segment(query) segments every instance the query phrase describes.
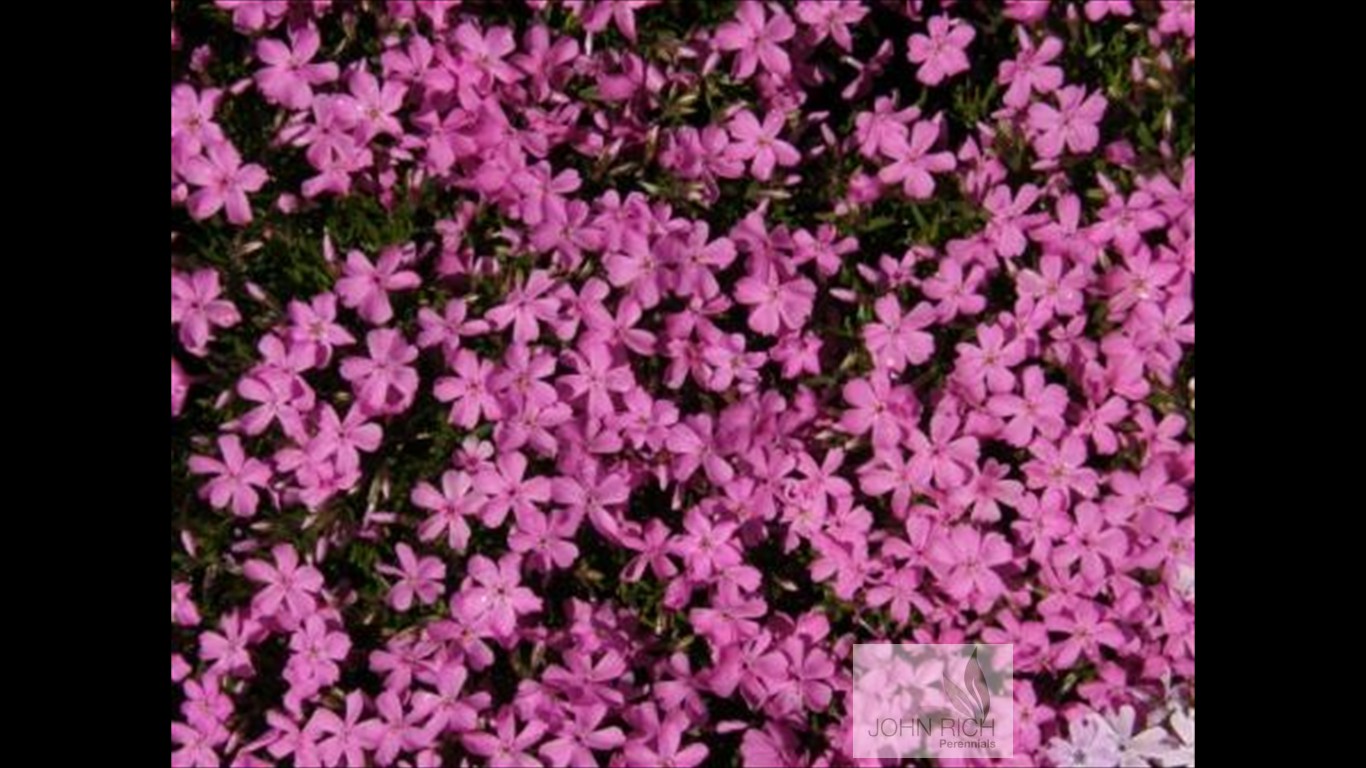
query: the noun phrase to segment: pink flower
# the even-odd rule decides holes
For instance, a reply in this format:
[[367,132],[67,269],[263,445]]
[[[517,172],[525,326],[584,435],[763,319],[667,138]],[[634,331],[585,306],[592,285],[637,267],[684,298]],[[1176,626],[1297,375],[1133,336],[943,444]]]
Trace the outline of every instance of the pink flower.
[[749,327],[756,332],[766,335],[777,335],[781,329],[800,331],[805,325],[812,311],[816,294],[816,285],[806,278],[800,278],[784,281],[780,279],[776,268],[767,268],[759,275],[748,275],[735,285],[735,299],[742,304],[752,306],[748,323]]
[[1048,65],[1062,53],[1063,43],[1055,37],[1049,36],[1036,48],[1029,33],[1022,27],[1016,27],[1019,51],[1015,59],[1002,62],[999,67],[998,83],[1009,86],[1002,100],[1008,106],[1020,109],[1029,103],[1031,92],[1046,94],[1057,90],[1065,82],[1061,67]]
[[411,365],[417,358],[418,352],[398,331],[390,329],[376,329],[367,335],[368,358],[352,357],[342,361],[341,376],[352,384],[359,404],[367,414],[376,415],[400,413],[410,407],[419,383],[418,373]]
[[843,386],[844,401],[850,405],[840,418],[839,428],[852,435],[862,435],[873,431],[873,446],[895,445],[901,438],[902,431],[898,422],[908,415],[915,413],[915,404],[908,390],[893,386],[885,368],[876,368],[868,379],[854,379]]
[[860,23],[870,10],[857,0],[799,0],[795,11],[797,18],[814,32],[814,43],[819,43],[827,37],[832,38],[839,47],[848,53],[853,51],[853,41],[849,25]]
[[247,194],[261,190],[268,178],[266,170],[257,164],[242,165],[241,158],[234,146],[225,141],[207,145],[204,155],[197,155],[188,159],[181,168],[181,174],[188,183],[198,188],[187,200],[188,211],[195,220],[203,220],[214,216],[219,210],[226,209],[228,219],[232,224],[242,225],[250,223],[253,217]]
[[462,22],[455,31],[454,38],[461,48],[463,61],[480,76],[479,83],[481,87],[487,89],[497,82],[511,83],[519,79],[519,72],[503,60],[517,48],[511,29],[502,26],[492,27],[482,34],[476,25]]
[[935,86],[948,77],[967,71],[971,67],[965,51],[976,35],[976,31],[970,24],[941,15],[930,18],[928,24],[928,36],[921,34],[912,35],[908,41],[908,60],[919,65],[916,78],[925,85]]
[[350,768],[360,768],[366,764],[366,753],[375,743],[379,736],[380,724],[373,720],[361,722],[364,711],[364,699],[359,690],[346,695],[344,719],[326,708],[316,709],[305,730],[317,741],[316,752],[323,766],[346,766]]
[[505,707],[493,723],[496,735],[480,731],[463,734],[460,741],[470,753],[485,758],[486,765],[507,766],[511,768],[540,768],[541,763],[530,753],[544,736],[547,727],[542,723],[530,720],[519,733],[517,726],[517,718],[512,707]]
[[584,29],[591,32],[600,32],[606,29],[609,19],[616,27],[629,42],[636,43],[637,37],[635,15],[636,11],[655,5],[660,0],[612,0],[596,3],[583,21]]
[[863,330],[864,341],[875,365],[892,373],[899,373],[909,364],[919,365],[929,359],[934,350],[934,337],[923,330],[935,323],[936,313],[928,303],[920,303],[910,312],[903,315],[899,302],[895,295],[887,295],[875,302],[875,314],[880,322],[866,325]]
[[264,618],[279,618],[293,625],[314,614],[317,608],[317,598],[324,585],[322,574],[312,567],[300,565],[298,555],[292,546],[281,544],[272,549],[274,565],[258,560],[251,560],[244,564],[243,573],[249,579],[265,586],[252,601],[252,611],[256,616]]
[[242,319],[233,303],[220,297],[222,292],[217,271],[210,269],[202,269],[188,275],[171,271],[171,324],[180,326],[179,339],[190,354],[200,357],[207,355],[207,346],[213,339],[213,329],[234,327]]
[[501,330],[513,326],[513,341],[525,344],[536,341],[540,335],[539,322],[549,323],[558,320],[559,300],[549,293],[554,286],[552,279],[545,270],[537,270],[528,277],[525,283],[514,288],[503,303],[487,312],[485,316],[494,329]]
[[419,535],[422,541],[429,542],[446,535],[449,547],[456,552],[464,552],[471,533],[465,518],[476,515],[485,501],[483,495],[473,490],[473,481],[467,473],[462,471],[448,470],[442,475],[440,492],[428,482],[421,482],[412,490],[411,499],[413,504],[432,513],[419,528]]
[[1100,647],[1119,648],[1124,644],[1124,636],[1113,623],[1103,620],[1100,612],[1091,601],[1078,600],[1073,602],[1070,611],[1045,617],[1045,624],[1049,632],[1064,634],[1068,636],[1062,643],[1053,645],[1053,663],[1060,669],[1068,669],[1084,654],[1088,659],[1097,662],[1101,660]]
[[762,63],[766,71],[780,77],[786,77],[791,71],[791,63],[783,44],[795,35],[796,28],[790,17],[781,9],[773,7],[771,17],[766,18],[765,5],[757,0],[742,0],[737,8],[735,20],[720,25],[715,32],[714,39],[719,50],[738,52],[734,62],[733,74],[738,79],[747,79],[753,75],[758,64]]
[[929,437],[917,430],[912,433],[906,442],[913,454],[912,464],[917,467],[912,473],[919,478],[933,478],[935,486],[944,491],[951,491],[962,486],[975,470],[979,452],[979,444],[976,438],[958,435],[961,421],[958,417],[941,409],[932,416]]
[[407,544],[401,542],[395,549],[399,564],[397,568],[383,564],[378,567],[378,571],[399,580],[389,591],[388,603],[397,611],[406,612],[411,609],[415,600],[422,605],[431,605],[441,598],[444,591],[442,583],[446,576],[446,566],[438,559],[431,557],[418,558]]
[[548,515],[533,507],[526,507],[515,515],[516,524],[507,537],[510,551],[526,556],[529,568],[533,571],[549,572],[554,569],[569,569],[579,556],[579,549],[572,541],[580,526],[582,520],[572,513],[561,509],[554,510]]
[[265,368],[248,375],[238,382],[237,390],[242,399],[259,404],[241,418],[240,423],[243,434],[254,436],[264,433],[273,423],[278,422],[285,434],[296,439],[305,439],[304,416],[314,408],[315,394],[302,377],[274,369]]
[[1062,154],[1064,147],[1077,154],[1084,154],[1093,150],[1098,145],[1100,137],[1098,126],[1106,110],[1107,102],[1104,96],[1098,93],[1087,96],[1084,88],[1080,86],[1067,86],[1058,90],[1056,96],[1058,104],[1057,109],[1042,102],[1032,104],[1028,113],[1029,127],[1036,133],[1032,144],[1041,158],[1055,158]]
[[500,528],[510,511],[520,520],[525,515],[535,512],[550,501],[552,493],[551,480],[544,477],[526,477],[528,463],[526,457],[518,451],[511,451],[499,456],[494,466],[479,473],[474,479],[473,487],[488,498],[482,513],[482,523],[489,528]]
[[586,400],[588,414],[599,419],[613,415],[616,409],[612,398],[613,394],[621,395],[635,388],[635,381],[630,367],[625,365],[615,365],[610,351],[606,345],[590,343],[581,346],[578,352],[570,352],[566,356],[577,372],[560,377],[559,382],[569,390],[568,400],[582,398]]
[[883,153],[895,162],[879,170],[878,179],[885,184],[902,184],[904,194],[911,199],[927,199],[934,194],[935,182],[932,173],[945,173],[957,167],[954,155],[949,152],[933,153],[929,151],[937,141],[941,130],[939,121],[926,121],[916,122],[910,132],[909,141],[903,137],[895,135],[884,140]]
[[342,278],[337,281],[336,291],[344,306],[357,310],[361,317],[373,325],[382,325],[392,320],[393,312],[389,297],[390,292],[412,290],[421,285],[421,278],[414,272],[402,269],[408,263],[409,255],[405,249],[389,248],[382,253],[377,265],[373,265],[360,251],[351,251],[347,257]]
[[675,768],[693,768],[703,762],[709,754],[709,749],[701,743],[695,743],[684,747],[682,739],[688,723],[682,713],[675,712],[670,714],[658,728],[658,732],[647,742],[628,742],[623,753],[627,764],[643,766],[649,765],[668,766]]
[[260,641],[265,635],[264,629],[258,621],[234,611],[222,617],[218,632],[207,631],[200,635],[199,655],[204,661],[212,663],[211,669],[217,673],[242,677],[250,677],[254,671],[250,647]]
[[462,608],[483,621],[496,637],[504,638],[512,635],[515,630],[518,617],[538,612],[542,609],[542,600],[528,588],[521,586],[520,557],[514,554],[503,555],[497,563],[482,555],[476,555],[470,560],[467,570],[469,575],[459,597]]
[[1080,574],[1089,584],[1098,584],[1107,574],[1107,563],[1113,568],[1121,563],[1128,550],[1128,541],[1123,531],[1117,528],[1107,526],[1107,522],[1098,505],[1084,501],[1073,508],[1076,524],[1063,543],[1054,549],[1052,561],[1055,567],[1065,572],[1075,563],[1080,562]]
[[619,749],[627,740],[620,728],[614,726],[606,727],[602,725],[611,710],[600,703],[574,708],[572,723],[566,725],[558,737],[547,742],[540,747],[539,754],[547,759],[553,768],[584,767],[601,765],[599,758],[595,757],[594,752],[608,752]]
[[171,377],[171,417],[179,416],[182,411],[188,395],[190,380],[177,361],[172,356]]
[[1031,367],[1023,373],[1023,391],[1021,395],[1003,394],[994,396],[989,403],[991,413],[1007,421],[1000,434],[1001,438],[1012,445],[1019,447],[1029,444],[1036,430],[1046,439],[1054,440],[1061,436],[1066,426],[1063,416],[1068,402],[1066,390],[1061,385],[1045,383],[1041,368]]
[[987,606],[1005,591],[1005,586],[995,568],[1010,562],[1012,558],[1011,547],[999,533],[987,533],[984,537],[975,527],[960,525],[939,534],[930,546],[928,556],[943,589],[954,598],[963,599],[972,598],[978,606]]
[[427,307],[420,310],[418,318],[421,329],[417,342],[419,347],[425,349],[439,345],[447,359],[452,359],[460,346],[462,337],[476,336],[488,331],[488,324],[481,320],[468,318],[468,308],[465,302],[457,299],[447,303],[443,313],[439,314]]
[[1088,20],[1094,22],[1100,21],[1108,15],[1113,15],[1126,18],[1132,16],[1134,11],[1130,0],[1086,0],[1084,11]]
[[290,302],[288,313],[291,321],[289,336],[292,343],[310,349],[314,367],[325,368],[330,364],[332,353],[336,347],[350,346],[356,342],[355,337],[337,322],[336,296],[330,293],[318,295],[308,304],[297,301]]
[[285,671],[285,678],[297,686],[301,684],[318,687],[332,684],[340,678],[340,665],[349,654],[352,646],[350,638],[345,632],[332,630],[318,613],[306,617],[290,638],[290,647],[293,655]]
[[201,497],[207,499],[215,509],[230,509],[236,517],[249,518],[255,515],[259,502],[259,497],[256,489],[266,489],[272,477],[271,469],[262,462],[244,455],[239,437],[232,435],[224,435],[217,438],[222,460],[197,455],[190,458],[189,467],[194,474],[215,475],[200,491]]
[[492,421],[502,418],[503,408],[491,388],[494,378],[494,368],[492,364],[479,358],[473,351],[461,349],[456,355],[453,367],[456,377],[441,377],[435,382],[434,394],[439,401],[452,403],[449,419],[452,424],[468,429],[473,428],[482,418]]
[[256,73],[255,80],[263,95],[270,101],[295,110],[307,109],[314,100],[311,86],[337,80],[339,69],[334,62],[311,63],[321,47],[321,38],[315,26],[310,24],[291,28],[289,34],[291,45],[287,46],[281,41],[268,38],[261,39],[257,45],[257,56],[267,66]]
[[1135,520],[1143,531],[1151,533],[1159,529],[1162,518],[1182,512],[1186,507],[1188,500],[1187,492],[1179,486],[1170,482],[1167,470],[1160,462],[1152,462],[1138,475],[1128,472],[1117,472],[1110,476],[1109,483],[1116,495],[1108,499],[1108,510],[1115,519],[1123,521]]
[[776,111],[768,112],[761,124],[753,113],[748,110],[742,110],[733,116],[727,128],[735,140],[727,150],[729,156],[738,161],[751,161],[751,169],[756,179],[766,182],[770,179],[775,166],[788,167],[798,164],[802,156],[792,145],[778,138],[785,124],[784,114]]
[[983,325],[978,327],[977,344],[960,343],[957,348],[959,356],[957,372],[969,386],[980,388],[984,382],[990,392],[1007,392],[1013,389],[1016,381],[1010,369],[1024,361],[1026,352],[1024,341],[1017,338],[1007,343],[1004,332],[996,325]]

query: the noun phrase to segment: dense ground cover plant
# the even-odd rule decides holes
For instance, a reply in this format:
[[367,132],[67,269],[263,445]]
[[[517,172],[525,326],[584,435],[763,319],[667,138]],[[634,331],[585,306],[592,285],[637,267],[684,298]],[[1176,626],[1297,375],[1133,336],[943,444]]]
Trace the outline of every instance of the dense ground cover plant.
[[850,646],[870,641],[1015,643],[1017,764],[1178,765],[1194,764],[1194,2],[1165,0],[719,2],[552,0],[181,0],[172,3],[171,60],[171,728],[173,765],[850,765]]

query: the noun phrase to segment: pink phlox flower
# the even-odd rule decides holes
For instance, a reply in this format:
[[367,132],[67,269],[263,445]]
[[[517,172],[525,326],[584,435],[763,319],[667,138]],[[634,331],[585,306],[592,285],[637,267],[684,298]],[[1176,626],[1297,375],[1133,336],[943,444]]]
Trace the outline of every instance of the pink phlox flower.
[[181,166],[181,174],[185,181],[197,188],[186,201],[188,211],[194,220],[205,220],[225,209],[229,223],[237,225],[249,224],[253,218],[248,193],[258,192],[270,177],[262,166],[252,163],[243,165],[241,157],[236,148],[226,140],[206,145],[204,154],[191,157]]
[[934,352],[934,336],[924,330],[935,324],[936,312],[930,304],[921,302],[910,312],[903,314],[900,303],[895,295],[887,295],[877,300],[874,306],[875,314],[879,322],[864,326],[863,333],[864,342],[877,367],[894,374],[902,372],[908,364],[918,365],[927,361]]
[[376,570],[399,580],[390,590],[388,600],[390,605],[399,612],[406,612],[411,609],[415,601],[424,606],[433,604],[440,599],[444,591],[443,582],[446,576],[446,566],[435,557],[424,557],[420,559],[406,543],[399,543],[395,550],[399,565],[395,567],[381,563]]
[[916,77],[922,83],[929,86],[937,85],[947,78],[966,71],[971,67],[965,49],[975,38],[976,32],[971,24],[942,15],[930,18],[927,29],[928,34],[914,34],[908,40],[908,61],[919,65]]
[[393,310],[389,295],[392,292],[413,290],[422,283],[418,274],[404,268],[410,264],[413,252],[406,248],[390,248],[383,251],[377,264],[373,264],[359,251],[351,251],[347,256],[342,277],[337,282],[336,291],[344,306],[357,310],[361,317],[374,326],[388,323],[393,317]]
[[528,462],[525,456],[516,450],[498,455],[496,464],[478,473],[474,478],[474,489],[487,498],[480,521],[488,528],[500,528],[510,511],[518,516],[535,512],[550,501],[552,496],[552,484],[550,479],[545,477],[526,477]]
[[533,591],[521,585],[521,558],[513,553],[503,556],[497,563],[482,555],[475,555],[468,564],[466,584],[462,588],[462,605],[468,611],[472,611],[497,638],[511,637],[516,628],[518,617],[539,612],[542,608],[542,601]]
[[455,470],[448,470],[442,474],[440,491],[428,482],[420,482],[412,491],[411,498],[413,505],[432,513],[418,528],[419,538],[425,542],[433,541],[445,535],[449,547],[455,552],[464,552],[471,533],[466,518],[478,515],[485,501],[483,495],[474,489],[472,479],[468,473]]
[[904,135],[890,134],[880,145],[882,153],[893,162],[878,171],[878,180],[887,185],[901,183],[905,195],[912,200],[928,199],[934,194],[935,182],[932,174],[942,174],[956,169],[957,161],[951,152],[930,152],[940,136],[942,126],[940,119],[917,121],[909,132],[909,139]]
[[179,325],[179,340],[190,354],[200,357],[207,355],[207,346],[213,339],[213,328],[230,328],[241,322],[241,316],[233,303],[221,297],[222,293],[218,272],[212,269],[202,269],[189,274],[171,271],[171,322],[173,326]]
[[1095,93],[1088,96],[1083,86],[1063,86],[1056,91],[1057,107],[1041,102],[1036,102],[1028,109],[1028,124],[1034,133],[1033,146],[1041,158],[1049,159],[1059,157],[1065,148],[1076,154],[1086,154],[1095,149],[1100,140],[1099,124],[1106,110],[1107,100],[1101,93]]
[[384,328],[371,331],[366,340],[369,357],[350,357],[341,363],[341,376],[351,383],[359,404],[367,415],[389,415],[403,412],[412,404],[419,384],[419,375],[412,365],[418,357],[418,350],[408,342],[398,330]]
[[794,37],[797,27],[783,10],[775,6],[769,9],[771,16],[765,10],[765,4],[756,0],[742,0],[736,10],[736,19],[721,24],[715,31],[714,40],[719,50],[736,52],[732,73],[736,79],[749,79],[754,73],[760,63],[768,73],[784,78],[791,72],[791,62],[783,44]]
[[300,564],[298,554],[292,546],[282,543],[271,550],[274,564],[252,559],[243,565],[243,573],[250,580],[264,586],[253,599],[252,610],[255,616],[280,620],[288,627],[294,626],[317,611],[319,593],[323,590],[324,582],[321,573],[311,566]]
[[774,168],[796,166],[802,157],[794,146],[778,138],[786,122],[784,113],[776,111],[767,112],[762,122],[749,110],[742,110],[734,115],[728,123],[728,129],[735,141],[729,147],[728,152],[736,161],[749,161],[753,176],[760,181],[767,181],[772,178]]
[[1002,100],[1007,106],[1022,110],[1029,102],[1031,93],[1047,94],[1053,92],[1064,84],[1064,74],[1062,68],[1051,64],[1063,51],[1063,43],[1055,37],[1048,36],[1036,47],[1028,31],[1023,27],[1017,27],[1016,31],[1019,48],[1016,58],[1000,62],[997,80],[999,84],[1008,86]]
[[199,455],[189,457],[189,468],[192,473],[202,475],[215,475],[201,489],[201,497],[207,499],[215,509],[231,509],[233,516],[248,518],[255,516],[259,503],[258,489],[267,490],[273,473],[266,464],[245,454],[239,438],[235,435],[221,435],[217,440],[222,460]]

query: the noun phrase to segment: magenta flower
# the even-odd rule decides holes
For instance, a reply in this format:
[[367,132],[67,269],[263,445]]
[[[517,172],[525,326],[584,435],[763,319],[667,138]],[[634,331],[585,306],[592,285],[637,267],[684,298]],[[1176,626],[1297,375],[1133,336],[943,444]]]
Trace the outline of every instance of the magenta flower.
[[617,411],[612,396],[624,394],[635,387],[635,380],[630,368],[624,365],[615,365],[609,350],[604,344],[589,344],[580,347],[579,351],[567,353],[567,357],[577,372],[560,377],[559,382],[567,388],[571,399],[585,398],[588,415],[599,418],[609,417]]
[[241,419],[240,425],[244,434],[254,436],[262,434],[274,423],[278,423],[285,434],[297,439],[305,435],[304,416],[314,408],[315,393],[301,377],[273,369],[262,369],[239,380],[237,390],[242,399],[258,404]]
[[800,161],[801,155],[792,145],[778,138],[786,121],[781,112],[768,112],[761,124],[753,113],[748,110],[742,110],[733,116],[728,124],[728,130],[735,140],[727,150],[730,157],[737,161],[749,161],[754,177],[761,181],[769,181],[775,166],[786,167],[794,166]]
[[350,768],[360,768],[366,764],[366,755],[373,747],[379,736],[380,724],[375,720],[361,721],[364,711],[364,701],[361,692],[355,691],[346,696],[344,718],[327,709],[320,708],[315,711],[307,726],[307,731],[316,741],[316,753],[323,766],[346,766]]
[[942,15],[931,17],[928,23],[928,35],[920,34],[912,35],[908,41],[908,58],[912,63],[920,65],[917,71],[917,80],[926,85],[935,86],[947,78],[968,70],[971,65],[964,50],[976,37],[976,31],[970,24]]
[[550,479],[543,477],[526,477],[528,463],[526,457],[518,451],[512,451],[498,456],[495,465],[475,475],[473,487],[487,499],[482,512],[482,523],[489,528],[500,528],[510,511],[520,520],[526,515],[535,513],[551,499],[552,485]]
[[395,550],[399,564],[397,568],[383,564],[378,567],[378,571],[399,580],[389,591],[389,604],[398,612],[408,612],[412,607],[415,601],[424,606],[433,604],[442,596],[444,589],[442,583],[446,576],[446,567],[440,560],[430,557],[418,559],[409,545],[400,543]]
[[1090,584],[1099,584],[1109,570],[1121,564],[1128,551],[1128,540],[1122,530],[1108,526],[1105,517],[1098,506],[1089,502],[1083,502],[1072,508],[1077,524],[1063,542],[1053,550],[1052,564],[1061,571],[1066,572],[1074,563],[1078,563],[1081,576]]
[[317,608],[317,598],[324,585],[323,577],[315,568],[306,565],[300,566],[298,555],[292,546],[280,544],[271,551],[275,565],[259,560],[251,560],[244,564],[243,573],[248,579],[264,586],[253,599],[252,612],[260,617],[274,617],[293,624],[313,615]]
[[1122,646],[1125,641],[1123,635],[1113,623],[1104,620],[1099,610],[1089,601],[1075,600],[1069,612],[1056,614],[1045,617],[1045,624],[1049,632],[1066,635],[1067,639],[1053,646],[1053,663],[1060,669],[1068,669],[1083,655],[1093,661],[1101,661],[1100,650],[1102,646],[1114,649]]
[[297,301],[291,302],[288,309],[291,322],[289,337],[292,343],[309,349],[314,367],[326,368],[330,363],[335,348],[349,346],[356,342],[355,337],[337,322],[336,296],[329,293],[319,295],[307,304]]
[[918,121],[910,131],[908,140],[905,136],[893,135],[883,140],[881,152],[894,162],[878,172],[878,179],[885,184],[902,184],[904,194],[911,199],[927,199],[933,195],[935,188],[933,173],[944,173],[954,170],[957,162],[951,152],[929,152],[938,140],[941,129],[939,121]]
[[358,311],[362,318],[373,325],[382,325],[389,322],[394,316],[388,293],[416,289],[421,283],[421,279],[415,272],[404,270],[409,258],[404,250],[391,248],[381,254],[378,264],[372,264],[360,251],[350,251],[345,262],[343,277],[337,281],[336,291],[344,306]]
[[411,497],[413,504],[432,513],[419,528],[419,536],[423,542],[433,541],[445,534],[449,548],[457,552],[464,552],[471,532],[465,518],[477,515],[485,501],[484,497],[474,490],[472,480],[468,474],[461,471],[449,470],[442,474],[440,491],[427,482],[419,483],[412,492]]
[[530,720],[520,732],[517,727],[517,718],[512,708],[504,708],[494,723],[495,733],[475,732],[464,734],[460,741],[470,753],[485,758],[487,765],[508,766],[512,768],[540,768],[541,763],[533,756],[532,751],[545,735],[546,725]]
[[179,416],[183,409],[187,398],[190,384],[190,379],[181,367],[174,357],[172,357],[171,376],[171,417]]
[[487,557],[476,555],[470,561],[467,569],[469,576],[460,596],[461,609],[487,626],[496,637],[509,637],[515,632],[518,617],[539,612],[543,604],[533,591],[521,585],[520,558],[512,553],[502,557],[496,564]]
[[407,409],[415,396],[419,381],[417,371],[410,366],[417,358],[418,352],[398,331],[390,329],[376,329],[367,335],[368,358],[350,357],[341,363],[341,376],[353,385],[358,402],[365,412],[372,415],[399,413]]
[[1062,154],[1064,147],[1075,154],[1085,154],[1096,148],[1100,139],[1098,125],[1105,113],[1107,102],[1104,96],[1098,93],[1087,96],[1084,88],[1080,86],[1067,86],[1059,89],[1056,94],[1058,104],[1056,108],[1042,102],[1037,102],[1030,106],[1028,113],[1029,126],[1036,134],[1032,145],[1042,158],[1054,158]]
[[293,654],[285,672],[285,677],[297,686],[302,683],[322,686],[331,684],[340,678],[340,665],[350,653],[352,645],[347,633],[332,630],[320,615],[316,613],[305,618],[291,637],[290,648]]
[[215,475],[201,488],[200,495],[216,509],[230,509],[235,516],[245,518],[254,517],[259,504],[258,489],[268,489],[272,476],[270,468],[262,462],[245,455],[237,435],[223,435],[217,439],[222,460],[198,455],[189,458],[189,468],[192,473],[202,475]]
[[452,424],[468,429],[473,428],[482,418],[490,421],[500,419],[503,414],[503,408],[491,389],[494,379],[494,368],[492,364],[479,358],[471,350],[460,350],[456,355],[453,367],[456,377],[442,377],[435,382],[434,394],[439,401],[452,403],[449,419]]
[[1010,546],[1000,534],[990,532],[984,536],[973,526],[957,526],[939,535],[930,546],[928,558],[943,589],[956,599],[972,599],[976,605],[986,606],[1005,592],[1005,586],[995,569],[1013,560]]
[[1168,472],[1161,463],[1151,463],[1138,475],[1128,472],[1116,472],[1110,476],[1109,483],[1116,495],[1108,499],[1108,511],[1114,518],[1124,521],[1135,520],[1145,532],[1152,532],[1160,526],[1159,521],[1164,517],[1182,512],[1186,507],[1188,499],[1185,489],[1169,481]]
[[791,60],[781,44],[795,36],[796,26],[784,11],[776,7],[771,8],[772,17],[765,12],[765,4],[756,0],[742,0],[737,7],[735,20],[719,25],[714,38],[718,49],[737,52],[732,73],[739,79],[747,79],[755,73],[758,64],[762,63],[766,71],[782,78],[791,72]]
[[308,109],[313,100],[312,86],[337,80],[339,70],[335,62],[312,63],[321,46],[321,38],[316,26],[308,25],[293,27],[289,30],[290,46],[276,39],[264,38],[258,42],[256,52],[258,57],[266,66],[255,74],[255,80],[262,93],[268,100],[294,110]]
[[800,331],[805,325],[811,313],[816,295],[816,285],[809,280],[800,278],[784,281],[779,278],[776,268],[768,268],[759,275],[748,275],[735,285],[735,297],[739,303],[753,307],[750,312],[748,324],[753,331],[766,335],[777,335],[781,329]]
[[553,283],[548,273],[539,270],[532,273],[524,283],[511,291],[504,303],[488,311],[485,316],[495,329],[501,331],[512,325],[514,342],[525,344],[536,341],[540,335],[540,322],[550,323],[558,319],[559,301],[550,294]]
[[1022,27],[1016,27],[1019,52],[1016,59],[1001,62],[997,82],[1008,87],[1003,98],[1005,105],[1021,110],[1029,103],[1031,92],[1042,94],[1052,93],[1064,84],[1063,69],[1050,64],[1063,52],[1063,43],[1056,37],[1046,37],[1036,48],[1028,32]]
[[693,768],[703,762],[709,754],[709,749],[704,745],[699,743],[683,746],[683,736],[688,724],[681,713],[673,713],[659,725],[658,730],[648,742],[630,742],[626,746],[623,754],[629,763],[635,765],[650,765],[669,766],[673,768]]
[[239,153],[232,144],[223,141],[207,145],[204,154],[189,158],[181,168],[181,174],[186,181],[198,189],[189,195],[187,205],[190,215],[197,220],[209,219],[221,210],[226,210],[228,220],[233,224],[242,225],[250,223],[253,218],[248,195],[261,189],[269,177],[265,169],[257,164],[243,165]]
[[1023,391],[1021,395],[1001,394],[992,397],[989,406],[990,412],[1006,421],[1001,433],[1002,439],[1017,447],[1029,444],[1035,432],[1050,440],[1056,440],[1063,432],[1066,426],[1063,416],[1068,400],[1066,391],[1062,386],[1045,382],[1042,370],[1032,366],[1023,373]]
[[239,312],[231,301],[221,298],[222,291],[217,270],[203,269],[188,275],[171,271],[171,325],[180,325],[179,340],[190,354],[200,357],[206,356],[208,344],[213,340],[213,328],[228,328],[237,325],[241,319]]
[[893,294],[881,298],[875,304],[875,314],[880,322],[864,326],[863,333],[864,342],[876,365],[892,373],[900,373],[908,364],[919,365],[929,359],[934,349],[934,337],[924,330],[935,322],[936,314],[932,307],[925,303],[918,304],[912,311],[903,315],[899,301]]

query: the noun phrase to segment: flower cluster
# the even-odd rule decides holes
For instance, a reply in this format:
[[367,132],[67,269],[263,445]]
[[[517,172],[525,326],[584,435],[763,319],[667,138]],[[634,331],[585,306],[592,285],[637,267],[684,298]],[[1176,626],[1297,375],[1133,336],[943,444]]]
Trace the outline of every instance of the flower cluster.
[[850,664],[855,642],[1013,643],[1016,765],[1194,765],[1194,2],[1190,0],[816,0],[683,4],[653,0],[386,1],[182,0],[172,3],[171,164],[172,246],[172,765],[183,766],[774,766],[876,764],[851,757]]

